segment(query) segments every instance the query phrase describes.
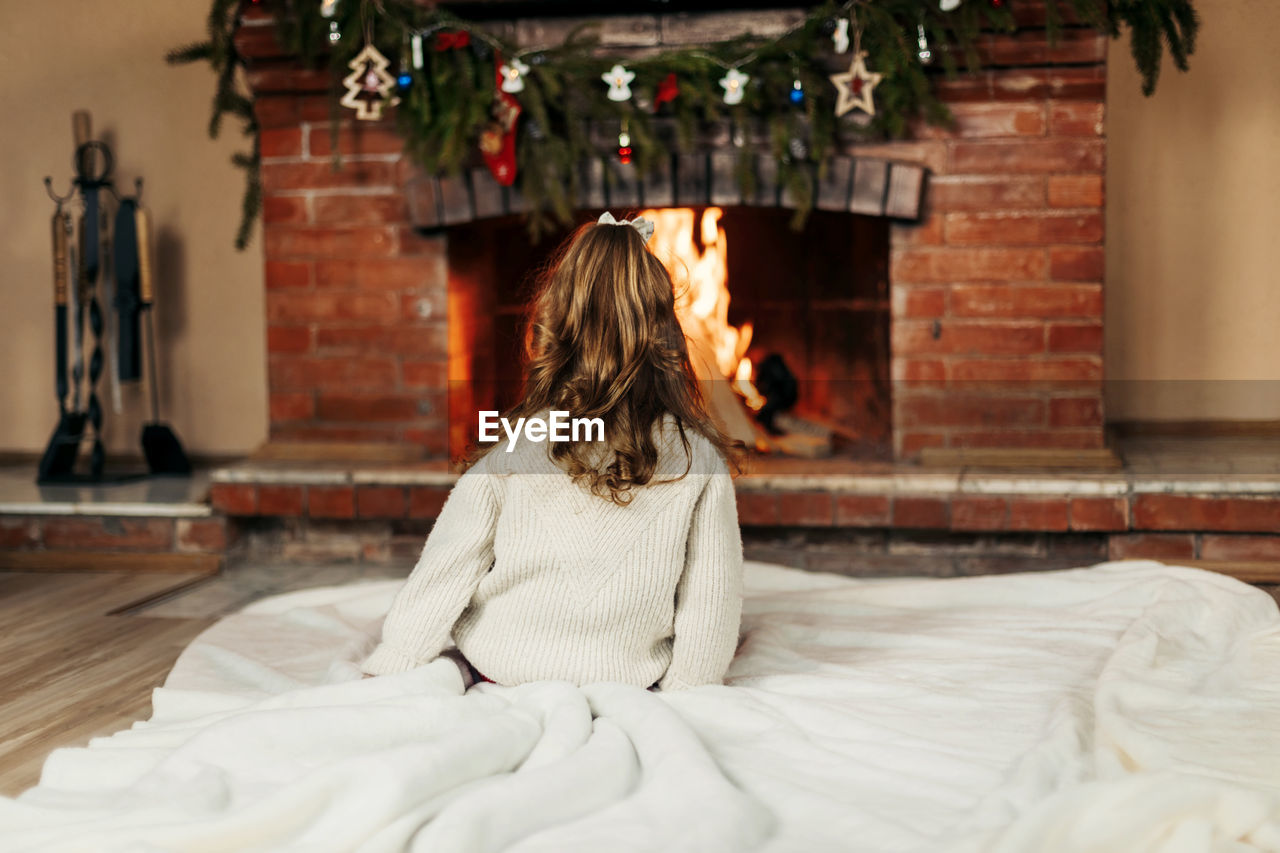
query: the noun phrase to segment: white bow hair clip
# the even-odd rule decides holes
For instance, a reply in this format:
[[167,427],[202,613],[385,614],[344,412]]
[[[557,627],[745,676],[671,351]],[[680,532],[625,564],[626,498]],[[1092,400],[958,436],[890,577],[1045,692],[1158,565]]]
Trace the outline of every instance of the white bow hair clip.
[[638,231],[646,243],[650,240],[654,232],[654,224],[650,221],[641,217],[630,220],[624,219],[620,221],[616,220],[610,212],[606,211],[598,219],[597,224],[620,225],[630,225]]

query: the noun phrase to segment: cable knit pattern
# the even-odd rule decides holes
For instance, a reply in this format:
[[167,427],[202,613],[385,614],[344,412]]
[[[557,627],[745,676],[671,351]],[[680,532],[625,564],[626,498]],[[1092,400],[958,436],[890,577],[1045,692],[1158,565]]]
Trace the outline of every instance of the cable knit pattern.
[[628,506],[612,504],[576,484],[547,457],[547,444],[519,441],[511,454],[501,444],[461,477],[450,494],[414,570],[394,602],[384,624],[382,641],[362,667],[374,675],[405,671],[433,660],[447,646],[451,632],[458,648],[482,674],[506,686],[536,680],[566,680],[579,685],[605,680],[673,690],[721,681],[736,649],[741,612],[742,553],[733,486],[725,461],[706,439],[689,432],[690,454],[686,455],[669,416],[657,433],[659,460],[653,483],[636,490]]

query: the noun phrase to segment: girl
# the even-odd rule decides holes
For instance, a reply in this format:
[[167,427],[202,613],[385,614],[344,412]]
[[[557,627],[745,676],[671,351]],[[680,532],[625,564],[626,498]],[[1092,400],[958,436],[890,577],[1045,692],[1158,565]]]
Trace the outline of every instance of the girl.
[[645,248],[653,226],[644,219],[617,223],[609,213],[575,231],[542,281],[533,306],[523,398],[507,418],[547,418],[550,411],[567,411],[572,418],[602,418],[604,440],[542,443],[519,439],[490,446],[457,481],[426,542],[420,558],[385,620],[380,644],[362,666],[368,676],[417,668],[441,655],[452,633],[466,684],[476,678],[510,686],[536,680],[611,681],[669,690],[721,682],[736,649],[741,611],[742,553],[734,493],[725,457],[736,454],[703,409],[674,306],[673,283],[659,260]]

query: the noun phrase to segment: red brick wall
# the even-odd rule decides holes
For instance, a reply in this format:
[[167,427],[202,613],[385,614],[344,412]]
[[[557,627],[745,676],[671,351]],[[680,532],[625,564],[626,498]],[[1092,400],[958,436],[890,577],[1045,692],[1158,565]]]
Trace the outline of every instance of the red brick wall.
[[0,518],[0,549],[8,551],[50,551],[160,553],[197,553],[220,554],[226,551],[233,533],[224,516],[183,517],[150,517],[99,515],[5,515]]
[[[1103,442],[1102,381],[1104,96],[1106,39],[1089,31],[1070,31],[1055,49],[1035,30],[1012,37],[991,38],[982,51],[990,62],[1014,68],[983,72],[940,84],[958,122],[951,131],[919,126],[912,139],[855,148],[850,153],[923,163],[933,171],[927,194],[928,215],[922,224],[893,228],[891,288],[894,452],[909,458],[925,447],[1100,447]],[[446,238],[417,236],[408,228],[403,186],[412,169],[400,155],[401,143],[386,123],[344,122],[338,139],[344,168],[331,170],[327,80],[322,74],[298,70],[273,47],[269,22],[249,18],[236,41],[248,57],[262,135],[271,436],[273,440],[333,440],[417,444],[435,457],[447,453],[446,385],[448,348]],[[655,18],[654,39],[676,29]]]
[[927,197],[930,214],[921,226],[894,228],[891,266],[895,444],[898,454],[909,456],[924,447],[1029,447],[1089,448],[1102,446],[1102,392],[1104,93],[1103,38],[1073,44],[1081,59],[1092,57],[1098,64],[1091,68],[991,73],[944,89],[957,122],[953,131],[920,128],[903,153],[926,161],[933,171]]
[[445,384],[448,334],[444,237],[424,238],[409,230],[403,184],[411,170],[400,155],[401,141],[387,123],[344,124],[338,139],[343,168],[332,170],[328,101],[323,95],[259,94],[256,104],[261,130],[268,366],[271,436],[275,441],[322,440],[422,445],[431,456],[446,453]]

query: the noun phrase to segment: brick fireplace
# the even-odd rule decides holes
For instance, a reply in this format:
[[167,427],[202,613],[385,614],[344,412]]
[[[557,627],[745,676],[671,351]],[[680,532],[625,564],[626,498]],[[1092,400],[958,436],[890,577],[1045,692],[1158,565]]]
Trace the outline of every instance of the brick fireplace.
[[[1029,0],[1016,4],[1024,28],[1015,36],[985,39],[982,72],[936,84],[957,119],[950,130],[916,126],[905,139],[843,150],[818,192],[817,211],[804,235],[787,238],[788,198],[775,187],[750,200],[736,199],[719,179],[725,152],[714,145],[678,159],[668,182],[609,184],[583,203],[582,218],[603,207],[723,206],[730,247],[821,256],[802,292],[757,256],[746,256],[758,279],[730,270],[731,322],[755,319],[761,347],[781,352],[808,380],[833,366],[798,344],[842,334],[876,346],[849,355],[879,383],[883,456],[759,457],[733,482],[747,557],[847,575],[953,575],[1066,568],[1113,558],[1149,558],[1208,568],[1254,582],[1280,582],[1280,469],[1272,442],[1119,443],[1118,457],[1103,451],[1102,356],[1104,39],[1071,25],[1050,49]],[[454,392],[479,386],[461,380],[462,365],[483,368],[482,330],[512,342],[520,305],[518,283],[538,254],[510,213],[521,201],[486,184],[483,171],[438,181],[406,163],[391,124],[343,122],[336,130],[342,168],[332,169],[329,74],[303,69],[281,52],[260,7],[248,3],[236,43],[248,59],[261,133],[271,434],[263,450],[210,472],[181,504],[73,499],[32,498],[0,505],[0,552],[10,568],[213,570],[223,558],[272,565],[364,564],[372,577],[413,564],[458,475],[449,463]],[[783,11],[604,17],[606,38],[623,49],[776,30],[794,18]],[[552,43],[572,21],[543,19],[507,25],[526,44]],[[509,288],[495,300],[459,284],[474,273],[481,284]],[[829,248],[852,233],[853,259]],[[1046,468],[1045,458],[1080,466]]]
[[[1048,45],[1036,11],[1019,5],[1023,28],[1014,36],[989,36],[983,44],[983,71],[937,84],[957,122],[950,130],[917,125],[907,139],[849,147],[842,155],[844,185],[820,188],[820,208],[858,213],[860,176],[880,170],[881,212],[889,223],[886,286],[890,396],[886,443],[895,459],[911,460],[927,448],[1031,448],[1094,449],[1103,447],[1102,322],[1105,38],[1088,29],[1066,29],[1056,47]],[[401,142],[389,123],[344,122],[337,136],[342,168],[332,169],[328,75],[300,68],[275,45],[271,22],[249,10],[236,42],[248,59],[261,135],[271,443],[336,441],[412,447],[431,459],[449,454],[449,367],[473,343],[456,319],[472,309],[449,281],[451,242],[465,234],[449,226],[485,217],[478,178],[449,185],[421,176],[401,154]],[[789,26],[797,13],[787,11],[627,16],[603,19],[605,42],[625,49],[700,40],[749,30],[763,35]],[[549,43],[572,21],[544,19],[508,23],[522,43]],[[928,175],[907,218],[894,209],[895,175]],[[715,204],[715,151],[701,152],[707,176],[682,203]],[[465,194],[461,215],[449,192]],[[786,206],[780,194],[761,205]],[[501,213],[519,202],[505,197]],[[649,201],[637,195],[631,210]]]

